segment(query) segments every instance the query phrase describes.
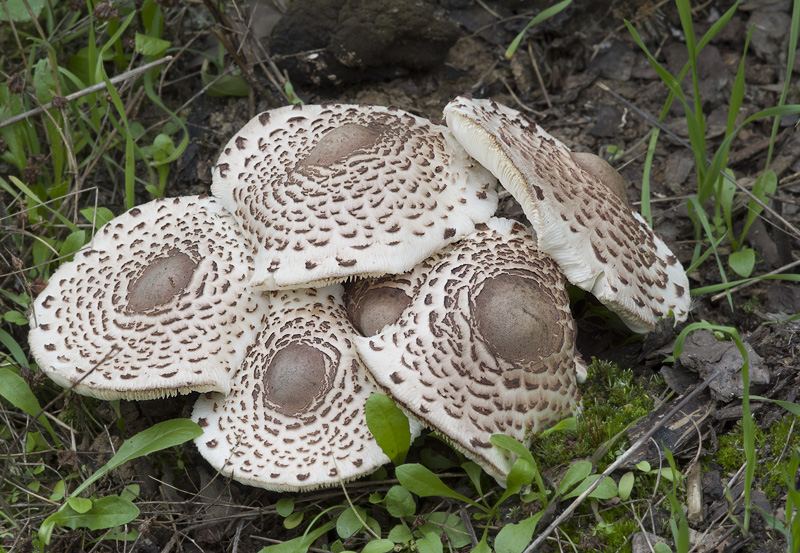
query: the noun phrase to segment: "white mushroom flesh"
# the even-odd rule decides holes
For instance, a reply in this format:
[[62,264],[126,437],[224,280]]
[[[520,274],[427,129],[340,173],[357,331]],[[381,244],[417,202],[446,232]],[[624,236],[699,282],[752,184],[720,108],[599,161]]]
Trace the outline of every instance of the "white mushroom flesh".
[[198,196],[158,200],[136,207],[105,225],[86,248],[77,253],[73,261],[61,264],[31,308],[30,349],[41,369],[56,382],[79,393],[105,399],[147,399],[197,391],[228,392],[230,376],[244,358],[244,351],[256,336],[267,307],[267,299],[246,289],[253,267],[252,251],[232,218],[217,199]]
[[506,452],[492,445],[489,438],[496,433],[507,434],[528,445],[533,434],[571,414],[578,404],[577,372],[585,367],[575,350],[575,332],[563,276],[551,259],[537,250],[534,240],[520,223],[494,218],[461,241],[427,260],[403,277],[415,284],[410,303],[396,322],[374,337],[354,337],[358,352],[378,385],[385,390],[411,415],[442,434],[503,484],[514,460]]
[[494,177],[469,157],[446,128],[395,108],[349,105],[297,105],[262,113],[241,129],[225,148],[214,169],[212,191],[237,216],[257,247],[256,268],[250,286],[266,290],[317,286],[361,276],[403,273],[439,249],[469,233],[475,222],[488,221],[497,207]]
[[539,248],[553,258],[570,282],[593,294],[608,307],[617,313],[632,331],[643,333],[653,329],[658,320],[672,313],[677,321],[686,320],[690,306],[689,283],[682,266],[662,240],[639,214],[633,211],[595,175],[588,172],[571,158],[569,149],[520,112],[489,100],[475,100],[463,95],[447,105],[444,111],[448,126],[467,151],[494,174],[521,205],[536,233]]

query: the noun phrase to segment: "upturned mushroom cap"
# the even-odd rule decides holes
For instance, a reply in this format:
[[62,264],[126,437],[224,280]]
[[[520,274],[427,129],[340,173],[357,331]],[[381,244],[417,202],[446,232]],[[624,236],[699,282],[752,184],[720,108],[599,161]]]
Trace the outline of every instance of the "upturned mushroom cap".
[[402,274],[359,280],[345,284],[345,291],[344,300],[348,315],[357,330],[366,336],[372,336],[382,331],[385,326],[395,323],[406,308],[410,305],[413,292],[413,284],[406,274]]
[[227,145],[214,168],[212,191],[236,215],[257,246],[256,267],[250,286],[259,289],[283,289],[316,286],[360,276],[375,276],[405,272],[433,253],[470,232],[475,222],[489,220],[496,208],[495,178],[467,155],[446,128],[395,108],[360,105],[297,105],[262,113],[243,127]]
[[252,273],[252,252],[229,213],[213,197],[191,197],[158,200],[136,207],[105,225],[87,248],[77,252],[73,261],[61,265],[32,305],[29,344],[40,368],[58,384],[101,399],[147,399],[197,391],[229,391],[230,374],[244,358],[244,351],[257,334],[267,307],[267,299],[244,288]]
[[519,112],[489,100],[476,100],[463,95],[447,105],[444,110],[448,126],[459,141],[471,155],[492,172],[518,201],[536,232],[539,248],[553,258],[570,282],[593,294],[608,307],[617,313],[632,331],[643,333],[653,329],[658,320],[672,312],[678,322],[686,319],[690,305],[688,280],[681,265],[660,237],[653,232],[642,217],[631,209],[602,182],[609,178],[587,172],[586,167],[573,160],[567,147]]
[[532,435],[571,413],[578,405],[577,371],[585,368],[575,349],[575,333],[563,276],[551,260],[537,249],[534,240],[520,223],[492,218],[487,224],[478,224],[474,233],[440,253],[436,254],[402,277],[415,283],[411,301],[398,320],[374,337],[354,337],[359,354],[375,380],[408,413],[439,432],[503,484],[514,460],[490,442],[491,434],[504,433],[528,445]]
[[196,441],[199,450],[214,468],[240,482],[273,490],[299,490],[330,486],[370,473],[388,460],[366,427],[365,403],[370,394],[379,391],[370,381],[351,341],[354,330],[343,307],[341,284],[323,288],[271,292],[270,314],[241,366],[233,375],[231,392],[226,396],[212,393],[199,397],[192,417],[205,431]]

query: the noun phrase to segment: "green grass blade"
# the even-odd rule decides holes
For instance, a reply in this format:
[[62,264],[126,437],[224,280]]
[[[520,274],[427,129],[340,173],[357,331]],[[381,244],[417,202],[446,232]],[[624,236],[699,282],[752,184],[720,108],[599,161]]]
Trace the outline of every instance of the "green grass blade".
[[650,179],[653,160],[658,139],[661,132],[657,127],[652,129],[645,160],[642,178],[642,185],[640,210],[641,214],[645,219],[650,227],[652,227],[652,214],[650,200]]
[[505,58],[510,59],[515,52],[528,29],[537,24],[557,14],[567,7],[573,0],[564,0],[544,10],[534,17],[523,30],[515,38],[510,45],[505,53]]
[[[41,407],[37,399],[24,379],[10,369],[4,368],[0,370],[0,395],[15,407],[23,411],[31,417],[38,417],[37,421],[45,427],[54,443],[61,444],[45,415],[41,413]],[[0,330],[0,340],[3,337],[4,331]]]

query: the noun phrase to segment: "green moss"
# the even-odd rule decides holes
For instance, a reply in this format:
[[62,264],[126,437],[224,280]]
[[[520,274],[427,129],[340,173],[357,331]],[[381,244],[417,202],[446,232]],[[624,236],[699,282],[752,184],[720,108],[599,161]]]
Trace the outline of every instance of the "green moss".
[[[589,367],[586,383],[581,386],[583,408],[578,420],[577,433],[567,436],[563,433],[556,433],[535,442],[534,451],[545,467],[566,464],[577,458],[588,457],[592,455],[609,440],[626,429],[631,423],[653,410],[653,402],[648,392],[664,384],[660,379],[655,379],[643,385],[630,370],[624,370],[609,362],[593,360]],[[627,440],[623,437],[616,441],[610,452],[604,458],[604,462],[610,462],[616,453],[627,445]]]

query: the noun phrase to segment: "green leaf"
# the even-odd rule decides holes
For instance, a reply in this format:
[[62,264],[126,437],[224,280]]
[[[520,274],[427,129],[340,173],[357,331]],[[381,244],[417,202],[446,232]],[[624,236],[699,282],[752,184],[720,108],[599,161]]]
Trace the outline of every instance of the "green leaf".
[[495,549],[496,553],[521,553],[530,543],[537,524],[543,515],[545,510],[543,510],[517,524],[506,524],[500,531],[495,539]]
[[397,467],[395,472],[398,480],[403,487],[421,497],[432,497],[436,496],[452,498],[468,503],[479,508],[483,511],[487,511],[484,507],[478,504],[466,497],[454,491],[442,482],[441,479],[428,469],[419,464],[405,464]]
[[443,553],[443,547],[440,536],[433,532],[429,532],[422,538],[416,540],[417,549],[419,553]]
[[536,469],[526,460],[522,458],[517,458],[508,475],[506,489],[495,505],[496,508],[509,497],[520,492],[523,487],[530,485],[536,475]]
[[6,321],[13,324],[20,326],[27,325],[29,320],[21,313],[17,311],[12,310],[5,313],[2,318]]
[[575,416],[571,416],[563,419],[553,426],[543,431],[538,435],[542,438],[552,433],[560,431],[573,431],[577,430],[577,420]]
[[488,545],[486,541],[486,537],[485,534],[478,544],[472,551],[472,553],[492,553],[492,549]]
[[59,257],[62,258],[62,262],[71,260],[74,253],[80,249],[85,243],[85,230],[79,230],[71,233],[64,240],[59,250]]
[[[37,419],[47,430],[54,442],[60,443],[49,421],[45,418],[44,413],[40,415],[41,409],[40,405],[30,388],[23,378],[9,369],[3,368],[0,371],[0,395],[15,407],[23,411],[32,417],[40,416]],[[0,330],[0,339],[4,331]]]
[[481,467],[473,462],[469,461],[463,463],[461,465],[467,474],[476,490],[480,496],[483,496],[481,481],[481,477],[483,472]]
[[66,500],[68,506],[73,509],[76,513],[82,514],[86,513],[92,508],[93,504],[91,500],[86,498],[68,497]]
[[731,269],[739,275],[746,278],[750,276],[755,264],[755,251],[751,248],[744,248],[736,252],[731,253],[728,260]]
[[249,92],[249,86],[246,80],[240,76],[232,75],[215,75],[209,70],[210,64],[205,59],[201,67],[201,80],[204,92],[211,97],[223,97],[227,96],[240,97],[248,96]]
[[618,487],[619,489],[619,496],[622,501],[627,501],[630,497],[635,480],[634,473],[629,471],[624,474],[620,479]]
[[[16,23],[22,23],[31,21],[31,16],[22,0],[8,0],[3,3],[3,8],[7,8],[12,21]],[[28,0],[28,3],[35,17],[38,18],[45,4],[45,0]],[[8,16],[5,9],[0,9],[0,21],[8,21]]]
[[409,422],[406,416],[389,397],[382,394],[371,394],[366,403],[366,416],[367,426],[378,444],[386,455],[397,465],[403,463],[411,443],[411,438]]
[[537,24],[555,15],[564,9],[570,4],[572,0],[563,0],[563,1],[542,11],[528,23],[528,24],[514,39],[505,52],[505,58],[510,59],[515,52],[528,29]]
[[336,521],[329,521],[318,528],[308,532],[304,535],[287,541],[280,544],[268,546],[261,549],[258,553],[306,553],[311,545],[321,536],[335,527]]
[[201,427],[187,419],[175,419],[158,423],[152,427],[141,432],[125,441],[114,456],[71,494],[72,498],[77,496],[97,480],[110,471],[129,461],[169,447],[175,446],[202,435],[203,431]]
[[290,530],[300,525],[304,518],[304,511],[297,511],[292,513],[285,518],[283,522],[284,527]]
[[800,405],[794,403],[772,399],[760,396],[752,395],[750,397],[751,400],[764,401],[768,401],[776,404],[786,409],[795,415],[800,417]]
[[401,486],[395,485],[386,493],[385,503],[387,510],[391,515],[397,518],[410,517],[414,515],[416,511],[416,505],[411,493]]
[[293,512],[294,508],[294,498],[283,498],[278,500],[276,504],[276,510],[278,514],[284,518],[288,516]]
[[359,509],[358,515],[352,506],[348,506],[337,518],[336,527],[337,532],[340,538],[347,539],[364,527],[362,522],[365,518],[365,512],[359,507],[355,507],[355,509]]
[[162,162],[169,158],[175,152],[175,146],[170,136],[161,132],[155,137],[153,144],[153,159],[157,162]]
[[459,549],[468,545],[471,543],[471,539],[464,523],[460,517],[452,513],[438,511],[427,515],[427,520],[435,526],[437,535],[441,535],[442,529],[446,533],[453,548]]
[[651,470],[651,466],[649,462],[645,461],[640,461],[642,462],[637,463],[636,468],[643,472],[648,472]]
[[523,444],[513,438],[504,434],[493,434],[490,438],[491,443],[496,446],[512,452],[529,462],[535,468],[537,465],[530,452]]
[[112,211],[105,207],[99,207],[95,209],[94,206],[80,210],[80,212],[89,222],[93,223],[95,229],[99,229],[115,217]]
[[367,543],[362,550],[362,553],[387,553],[394,549],[394,542],[388,539],[376,539],[378,540],[373,540]]
[[672,553],[672,549],[665,543],[660,541],[653,544],[653,549],[654,553]]
[[[605,477],[603,480],[594,491],[590,493],[588,497],[596,499],[609,499],[618,496],[618,489],[615,481],[609,477]],[[596,480],[601,476],[596,474],[588,477],[576,488],[571,492],[563,497],[563,499],[567,499],[579,496]]]
[[557,490],[557,494],[561,495],[567,492],[572,486],[585,479],[591,473],[592,467],[592,463],[588,461],[582,460],[571,465],[565,474]]
[[400,524],[391,529],[388,535],[388,539],[395,543],[399,543],[403,544],[407,543],[411,540],[413,536],[409,528],[404,525]]
[[170,45],[170,42],[159,38],[153,37],[139,33],[135,33],[135,52],[148,56],[159,57],[164,54],[164,53]]
[[74,529],[84,527],[93,530],[107,529],[126,524],[134,520],[140,513],[139,509],[132,502],[123,499],[116,495],[111,495],[92,502],[91,508],[83,513],[77,512],[68,505],[61,510],[51,515],[46,519],[58,526]]

